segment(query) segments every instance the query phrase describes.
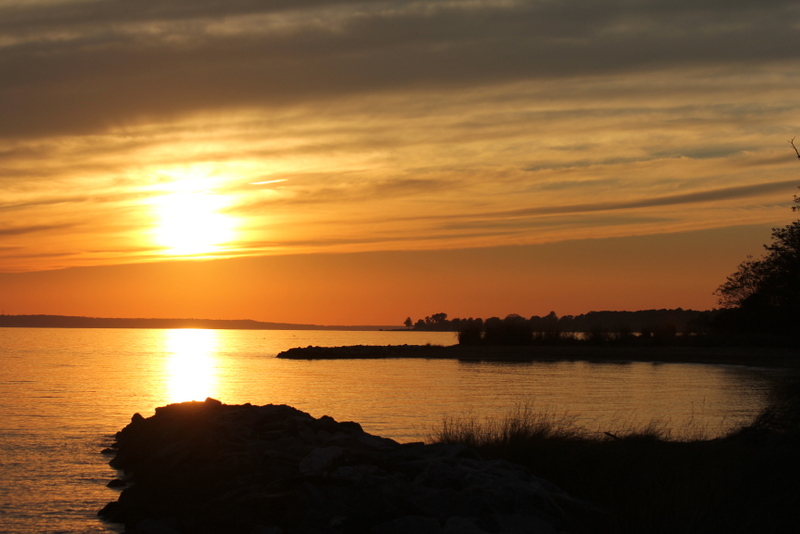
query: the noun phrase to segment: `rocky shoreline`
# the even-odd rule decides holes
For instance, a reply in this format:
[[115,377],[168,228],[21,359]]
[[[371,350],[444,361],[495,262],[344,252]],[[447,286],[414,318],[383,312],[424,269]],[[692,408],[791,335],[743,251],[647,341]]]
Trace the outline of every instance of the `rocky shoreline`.
[[651,346],[598,346],[581,344],[577,345],[537,345],[533,346],[405,345],[375,346],[364,345],[331,347],[308,346],[289,349],[278,354],[278,358],[299,360],[338,359],[422,358],[429,359],[455,359],[465,361],[528,362],[577,361],[610,362],[692,363],[762,367],[799,368],[800,364],[796,349],[779,347],[740,347],[675,345]]
[[473,450],[457,445],[402,443],[365,433],[356,422],[338,422],[327,416],[317,418],[287,405],[227,405],[209,398],[204,402],[188,402],[157,408],[153,417],[133,416],[130,424],[117,433],[114,445],[104,453],[115,455],[109,464],[122,474],[108,485],[123,488],[117,501],[108,503],[98,514],[106,521],[124,524],[128,534],[202,534],[209,533],[254,534],[310,534],[325,533],[426,534],[502,532],[532,534],[553,534],[563,531],[574,518],[592,517],[602,524],[604,515],[519,466],[502,460],[484,461]]
[[368,359],[391,358],[452,358],[452,347],[436,345],[360,345],[329,347],[312,346],[292,348],[279,353],[276,357],[284,359]]

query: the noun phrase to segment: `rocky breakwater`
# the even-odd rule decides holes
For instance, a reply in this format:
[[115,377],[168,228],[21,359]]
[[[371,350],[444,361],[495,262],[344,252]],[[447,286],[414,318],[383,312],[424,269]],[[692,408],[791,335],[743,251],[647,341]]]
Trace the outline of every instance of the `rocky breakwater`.
[[370,359],[393,358],[451,358],[452,347],[447,347],[436,345],[409,345],[390,345],[384,346],[362,345],[331,347],[309,346],[292,348],[279,353],[276,358],[289,359]]
[[135,414],[130,424],[117,434],[114,446],[106,452],[116,454],[109,464],[123,473],[108,485],[123,487],[118,499],[98,512],[107,521],[125,524],[126,532],[144,534],[207,533],[283,534],[296,533],[352,533],[399,534],[509,532],[539,534],[561,532],[572,512],[586,512],[586,507],[546,481],[532,476],[524,468],[504,461],[483,461],[474,451],[458,446],[415,443],[404,444],[365,433],[357,422],[337,422],[329,416],[315,417],[286,405],[226,405],[212,398],[202,402],[189,402],[159,407],[151,418]]

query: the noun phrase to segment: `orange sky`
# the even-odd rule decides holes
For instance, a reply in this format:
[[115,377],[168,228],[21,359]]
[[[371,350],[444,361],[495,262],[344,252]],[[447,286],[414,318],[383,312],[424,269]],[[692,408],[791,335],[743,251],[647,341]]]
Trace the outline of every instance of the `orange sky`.
[[0,0],[0,277],[0,305],[7,314],[50,313],[99,316],[240,318],[324,324],[392,324],[442,311],[453,317],[584,312],[594,309],[712,308],[713,291],[747,254],[759,254],[771,227],[788,223],[800,168],[788,142],[800,125],[797,3],[738,0],[722,6],[709,0],[683,4],[653,0],[594,9],[579,2],[457,1],[317,2],[232,2],[167,0],[155,3]]

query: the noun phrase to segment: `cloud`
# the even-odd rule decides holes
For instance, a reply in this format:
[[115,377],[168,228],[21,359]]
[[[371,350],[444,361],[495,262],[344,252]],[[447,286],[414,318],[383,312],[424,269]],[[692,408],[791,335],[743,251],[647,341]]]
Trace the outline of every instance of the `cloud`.
[[55,196],[35,196],[30,200],[16,201],[12,201],[0,203],[0,211],[22,210],[27,208],[44,207],[71,204],[88,204],[90,203],[100,205],[118,203],[125,203],[138,200],[151,198],[155,196],[152,192],[121,192],[119,193],[114,193],[83,195],[76,195],[67,193]]
[[158,117],[162,120],[206,110],[281,106],[353,95],[437,87],[453,89],[519,81],[602,75],[707,65],[722,66],[798,60],[797,2],[773,2],[700,0],[692,3],[655,0],[639,2],[574,0],[561,2],[478,1],[468,2],[253,2],[66,2],[53,5],[24,4],[0,9],[0,69],[4,74],[0,83],[0,135],[15,136],[42,133],[102,131]]
[[[745,210],[743,223],[762,224],[783,220],[775,212],[796,163],[784,141],[796,134],[799,5],[789,1],[722,0],[576,0],[550,1],[492,0],[413,1],[259,0],[33,1],[0,3],[0,212],[15,216],[15,228],[43,228],[19,239],[11,228],[1,243],[88,263],[152,260],[162,252],[152,243],[159,221],[151,200],[177,184],[219,195],[241,231],[230,253],[256,254],[274,251],[473,246],[574,239],[571,230],[587,237],[708,228],[728,224]],[[48,233],[67,223],[70,231]]]
[[[39,232],[45,232],[55,230],[65,230],[74,226],[70,224],[59,224],[57,225],[37,225],[9,227],[0,228],[0,236],[12,236],[21,235]],[[19,247],[10,247],[14,249]]]
[[731,187],[680,194],[638,199],[629,201],[607,201],[596,203],[588,203],[565,205],[552,205],[529,208],[488,212],[475,214],[418,217],[414,220],[443,218],[450,219],[462,218],[469,219],[495,219],[532,217],[546,215],[556,215],[623,210],[655,207],[685,205],[690,204],[756,197],[769,194],[788,190],[792,187],[797,185],[797,180],[784,181]]
[[640,227],[644,225],[660,225],[665,228],[667,223],[675,222],[667,217],[645,216],[592,216],[579,218],[563,217],[531,218],[510,218],[486,220],[485,219],[442,222],[437,228],[449,230],[476,230],[497,232],[502,229],[502,235],[515,234],[526,234],[533,230],[560,230],[619,226]]
[[366,237],[337,238],[321,237],[314,239],[299,239],[280,241],[259,241],[248,243],[249,253],[266,252],[272,252],[285,253],[291,251],[303,251],[324,252],[328,249],[339,251],[363,251],[368,244],[367,250],[401,250],[413,244],[413,249],[422,249],[439,248],[442,241],[451,240],[455,243],[463,243],[472,238],[486,238],[507,236],[508,232],[504,230],[489,231],[483,227],[477,231],[465,232],[465,228],[452,227],[449,231],[439,231],[435,233],[411,236],[407,235],[370,235]]
[[[244,195],[243,200],[226,209],[227,213],[240,214],[283,206],[292,206],[334,204],[339,206],[349,203],[389,202],[410,197],[422,197],[456,187],[458,183],[451,179],[402,177],[393,179],[356,178],[349,180],[338,173],[334,178],[329,174],[311,176],[312,180],[306,175],[306,185],[280,187],[281,194],[263,198],[252,199],[252,195]],[[229,189],[233,191],[242,191],[243,187]]]

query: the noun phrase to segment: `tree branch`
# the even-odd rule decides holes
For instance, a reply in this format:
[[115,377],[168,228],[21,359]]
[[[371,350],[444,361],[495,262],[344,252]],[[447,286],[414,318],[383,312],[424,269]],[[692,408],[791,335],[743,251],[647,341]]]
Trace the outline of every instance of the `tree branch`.
[[794,140],[795,138],[793,137],[792,139],[788,141],[796,153],[798,158],[800,158],[800,152],[796,146],[795,147]]

